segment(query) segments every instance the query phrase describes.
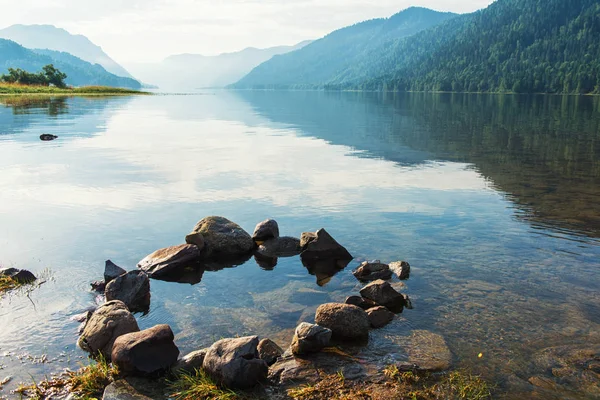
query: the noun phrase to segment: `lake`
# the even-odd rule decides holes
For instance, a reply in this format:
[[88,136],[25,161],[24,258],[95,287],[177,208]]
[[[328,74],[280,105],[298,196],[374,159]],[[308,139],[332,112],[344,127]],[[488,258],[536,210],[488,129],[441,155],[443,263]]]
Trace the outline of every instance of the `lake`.
[[[0,394],[6,396],[17,381],[37,380],[68,367],[75,368],[88,357],[76,347],[78,323],[69,319],[99,301],[90,289],[90,282],[101,279],[107,258],[127,269],[158,248],[179,244],[203,216],[224,215],[251,233],[257,223],[271,216],[278,221],[282,235],[295,236],[324,227],[355,256],[355,260],[339,274],[310,273],[297,258],[280,258],[274,268],[262,268],[254,259],[236,268],[203,272],[195,285],[151,281],[151,311],[136,315],[141,329],[168,322],[183,354],[209,345],[221,337],[256,334],[288,345],[298,322],[312,321],[318,304],[345,299],[363,286],[350,273],[362,260],[409,261],[412,275],[400,290],[411,297],[414,309],[405,311],[384,331],[389,339],[418,329],[443,335],[452,353],[453,367],[469,369],[497,385],[498,398],[591,398],[600,394],[589,359],[600,359],[600,97],[361,93],[207,91],[199,94],[103,98],[49,98],[36,101],[0,97],[0,265],[31,269],[47,281],[28,295],[16,292],[0,299],[0,374],[15,378]],[[402,359],[402,346],[387,345],[381,365]],[[53,142],[39,141],[42,132],[60,136]]]

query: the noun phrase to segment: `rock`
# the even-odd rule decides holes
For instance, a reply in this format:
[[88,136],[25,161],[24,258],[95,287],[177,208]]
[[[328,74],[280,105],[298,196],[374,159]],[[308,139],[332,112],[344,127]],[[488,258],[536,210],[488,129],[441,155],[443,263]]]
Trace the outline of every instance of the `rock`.
[[191,244],[182,244],[184,245],[173,246],[157,250],[137,263],[137,267],[147,273],[150,277],[155,278],[165,277],[169,275],[179,273],[187,267],[191,267],[191,269],[200,269],[198,262],[201,256],[201,250],[198,246]]
[[337,303],[329,303],[318,306],[314,321],[319,325],[331,329],[334,337],[349,339],[364,339],[368,338],[368,332],[370,324],[367,314],[364,310],[356,306],[352,305]]
[[346,260],[333,258],[327,259],[317,259],[304,257],[304,252],[301,255],[301,261],[311,275],[315,275],[317,279],[317,283],[320,287],[326,285],[331,279],[335,275],[346,267],[351,260],[347,259]]
[[318,352],[329,345],[332,336],[332,332],[330,329],[317,325],[312,324],[305,322],[303,322],[297,326],[291,346],[292,353],[296,355],[304,355],[310,353]]
[[103,281],[94,281],[90,284],[92,289],[92,290],[99,293],[103,293],[104,292],[106,287],[106,283]]
[[102,400],[154,400],[140,393],[131,385],[126,380],[122,379],[111,383],[105,388]]
[[203,364],[204,370],[213,377],[216,381],[233,388],[250,388],[266,378],[268,371],[268,367],[266,362],[258,357],[257,347],[259,342],[258,336],[251,336],[239,338],[219,340],[210,347],[205,357]]
[[410,266],[408,262],[404,261],[400,261],[396,262],[393,262],[389,264],[389,268],[402,280],[409,279],[410,273]]
[[156,375],[168,369],[177,362],[179,354],[179,350],[174,343],[174,336],[171,328],[167,325],[158,325],[142,331],[125,334],[117,338],[114,343],[111,357],[113,364],[117,366],[121,374],[142,376],[151,375]]
[[260,341],[257,347],[258,354],[260,359],[264,360],[269,366],[275,363],[279,357],[283,354],[283,350],[277,344],[271,340],[265,338]]
[[93,355],[102,354],[108,361],[110,359],[114,342],[119,336],[140,330],[134,317],[123,302],[116,300],[110,301],[98,307],[88,320],[78,341],[78,346]]
[[249,234],[236,224],[223,217],[211,216],[203,219],[197,223],[192,232],[186,236],[186,243],[196,245],[200,248],[206,246],[205,251],[208,257],[234,257],[250,253],[254,247],[254,242]]
[[374,261],[370,262],[364,262],[352,273],[356,278],[362,281],[371,281],[380,279],[384,280],[391,279],[392,273],[389,266],[378,261]]
[[379,304],[371,300],[363,298],[364,297],[358,296],[351,296],[347,298],[346,297],[345,304],[355,305],[365,310],[380,306],[379,305]]
[[370,309],[366,311],[367,313],[370,324],[373,328],[379,328],[383,327],[389,323],[394,319],[395,314],[391,312],[386,308],[382,306],[378,306]]
[[207,352],[209,348],[205,348],[200,350],[194,351],[186,355],[179,360],[177,362],[172,368],[172,372],[178,373],[183,371],[191,373],[195,371],[194,370],[202,368],[203,362]]
[[410,310],[414,309],[411,301],[408,295],[404,294],[401,295],[405,298],[404,299],[405,307]]
[[443,337],[437,334],[423,330],[415,330],[412,332],[411,343],[407,348],[408,354],[408,361],[412,364],[417,365],[419,370],[434,372],[446,370],[450,369],[452,356],[450,351]]
[[110,282],[106,285],[105,294],[107,301],[116,300],[120,300],[126,304],[130,311],[135,312],[145,312],[149,309],[150,301],[150,284],[148,276],[144,271],[131,271],[118,277]]
[[106,284],[113,280],[121,275],[125,274],[127,271],[113,263],[111,260],[107,260],[105,263],[104,277],[104,281]]
[[314,259],[332,259],[330,258],[349,260],[353,259],[352,255],[342,246],[324,229],[320,229],[315,233],[303,233],[302,235],[300,244],[303,250],[303,257],[307,259],[311,258]]
[[361,296],[376,302],[377,303],[386,307],[393,312],[400,313],[405,305],[405,300],[403,296],[392,287],[389,283],[382,280],[377,280],[362,288],[360,291]]
[[256,225],[252,238],[256,242],[260,245],[261,243],[270,239],[277,238],[279,237],[279,230],[278,225],[276,221],[272,219],[268,219],[261,222]]
[[51,134],[41,134],[40,136],[40,140],[45,141],[51,141],[57,138],[58,138],[58,136]]
[[271,257],[290,257],[295,256],[301,253],[300,240],[296,238],[290,237],[279,237],[270,239],[269,239],[260,245],[257,250],[258,253],[264,256]]
[[32,283],[37,279],[34,274],[27,270],[22,269],[10,268],[0,269],[0,276],[6,276],[11,278],[19,283],[23,284]]

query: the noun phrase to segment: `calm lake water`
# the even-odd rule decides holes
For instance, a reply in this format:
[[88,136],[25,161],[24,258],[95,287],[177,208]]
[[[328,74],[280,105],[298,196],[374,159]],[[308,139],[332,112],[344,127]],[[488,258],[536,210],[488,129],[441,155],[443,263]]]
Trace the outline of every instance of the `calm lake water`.
[[[278,221],[282,234],[295,236],[324,227],[357,258],[321,287],[323,276],[310,275],[297,257],[281,259],[273,270],[261,269],[253,259],[240,267],[204,273],[196,285],[151,281],[151,312],[136,315],[142,329],[161,323],[170,323],[182,353],[207,346],[221,337],[256,334],[288,345],[298,321],[311,321],[317,305],[356,294],[361,286],[350,272],[362,260],[409,261],[412,275],[400,290],[410,296],[415,309],[406,311],[385,332],[390,338],[407,330],[426,330],[443,335],[453,355],[453,367],[469,369],[498,385],[498,397],[585,398],[600,396],[600,388],[583,370],[565,377],[559,374],[573,352],[600,352],[600,97],[591,97],[328,93],[308,92],[209,92],[195,95],[162,95],[143,97],[47,99],[35,102],[0,97],[0,265],[26,268],[49,278],[28,296],[18,292],[0,299],[0,376],[14,376],[13,382],[35,380],[85,361],[86,355],[76,347],[78,323],[69,319],[97,302],[88,284],[101,278],[106,258],[128,269],[153,250],[181,243],[198,220],[209,215],[224,215],[251,233],[256,223],[270,216]],[[388,343],[382,363],[402,358]],[[60,136],[54,142],[40,142],[42,132]],[[542,380],[561,383],[544,392]],[[10,397],[10,384],[0,395]]]

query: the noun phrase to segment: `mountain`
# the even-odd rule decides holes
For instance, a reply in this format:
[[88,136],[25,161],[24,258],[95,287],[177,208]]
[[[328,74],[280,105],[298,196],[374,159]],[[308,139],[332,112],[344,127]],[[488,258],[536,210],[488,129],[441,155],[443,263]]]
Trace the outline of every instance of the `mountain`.
[[66,52],[93,64],[100,64],[107,71],[115,75],[123,77],[134,78],[131,74],[106,54],[101,47],[97,46],[86,37],[82,35],[74,35],[63,29],[50,25],[14,25],[0,30],[0,38],[8,39],[18,43],[27,48],[38,49],[47,49],[57,51]]
[[[310,83],[331,89],[404,90],[421,91],[557,93],[600,93],[600,0],[498,0],[485,9],[454,18],[409,37],[385,42],[383,46],[371,47],[339,74]],[[279,87],[285,74],[292,74],[296,66],[287,65],[282,69],[274,69],[274,60],[258,67],[237,85],[243,87]],[[304,83],[298,79],[288,85]]]
[[181,54],[168,57],[160,63],[152,64],[128,64],[129,69],[144,81],[158,85],[161,89],[174,90],[181,90],[210,87],[223,87],[238,81],[255,67],[276,55],[292,52],[305,46],[311,41],[306,41],[293,46],[282,46],[263,49],[248,48],[238,52],[221,54],[216,56],[205,56],[197,54]]
[[239,87],[282,86],[309,87],[329,82],[341,78],[347,69],[370,62],[365,56],[373,49],[383,48],[385,43],[396,39],[410,36],[455,17],[456,14],[439,12],[424,8],[413,7],[407,9],[388,18],[375,19],[356,24],[333,32],[325,37],[310,44],[299,51],[275,57],[256,68],[234,86]]
[[117,76],[108,72],[101,66],[97,64],[94,65],[88,62],[67,53],[48,50],[30,50],[12,41],[4,39],[0,39],[0,74],[6,73],[9,68],[19,68],[31,72],[37,72],[41,71],[42,67],[48,64],[52,64],[61,71],[67,74],[66,84],[76,86],[99,85],[138,89],[142,87],[139,82],[131,78]]

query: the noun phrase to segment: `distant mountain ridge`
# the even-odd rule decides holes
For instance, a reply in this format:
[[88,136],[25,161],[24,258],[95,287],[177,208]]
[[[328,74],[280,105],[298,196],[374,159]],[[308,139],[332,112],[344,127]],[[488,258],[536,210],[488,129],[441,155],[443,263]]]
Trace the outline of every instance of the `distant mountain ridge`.
[[0,74],[7,72],[8,68],[20,68],[29,72],[39,72],[45,65],[52,64],[61,71],[67,74],[66,84],[77,86],[99,85],[137,89],[141,88],[141,84],[134,79],[115,75],[108,72],[100,64],[92,64],[68,53],[48,50],[34,50],[28,49],[13,41],[4,39],[0,39]]
[[366,21],[334,31],[321,39],[315,41],[298,51],[293,53],[277,56],[259,66],[233,86],[238,87],[259,87],[263,85],[267,85],[283,87],[290,86],[300,87],[305,86],[310,87],[334,80],[344,75],[347,69],[370,62],[364,55],[373,49],[381,47],[387,42],[401,38],[405,38],[457,16],[457,14],[441,12],[419,7],[411,7],[388,18],[381,18]]
[[181,54],[169,56],[159,63],[149,64],[128,64],[129,69],[144,81],[151,82],[157,85],[162,89],[177,90],[212,87],[223,87],[236,82],[258,65],[279,54],[289,53],[302,48],[311,42],[305,41],[292,46],[283,46],[261,49],[251,47],[237,52],[225,53],[215,56],[206,56],[198,54]]
[[105,53],[102,48],[96,45],[85,36],[81,35],[74,35],[63,29],[50,25],[26,25],[16,24],[0,30],[0,38],[11,40],[29,49],[45,49],[69,53],[85,61],[95,64],[99,64],[107,71],[115,75],[130,78],[134,78],[129,72]]

